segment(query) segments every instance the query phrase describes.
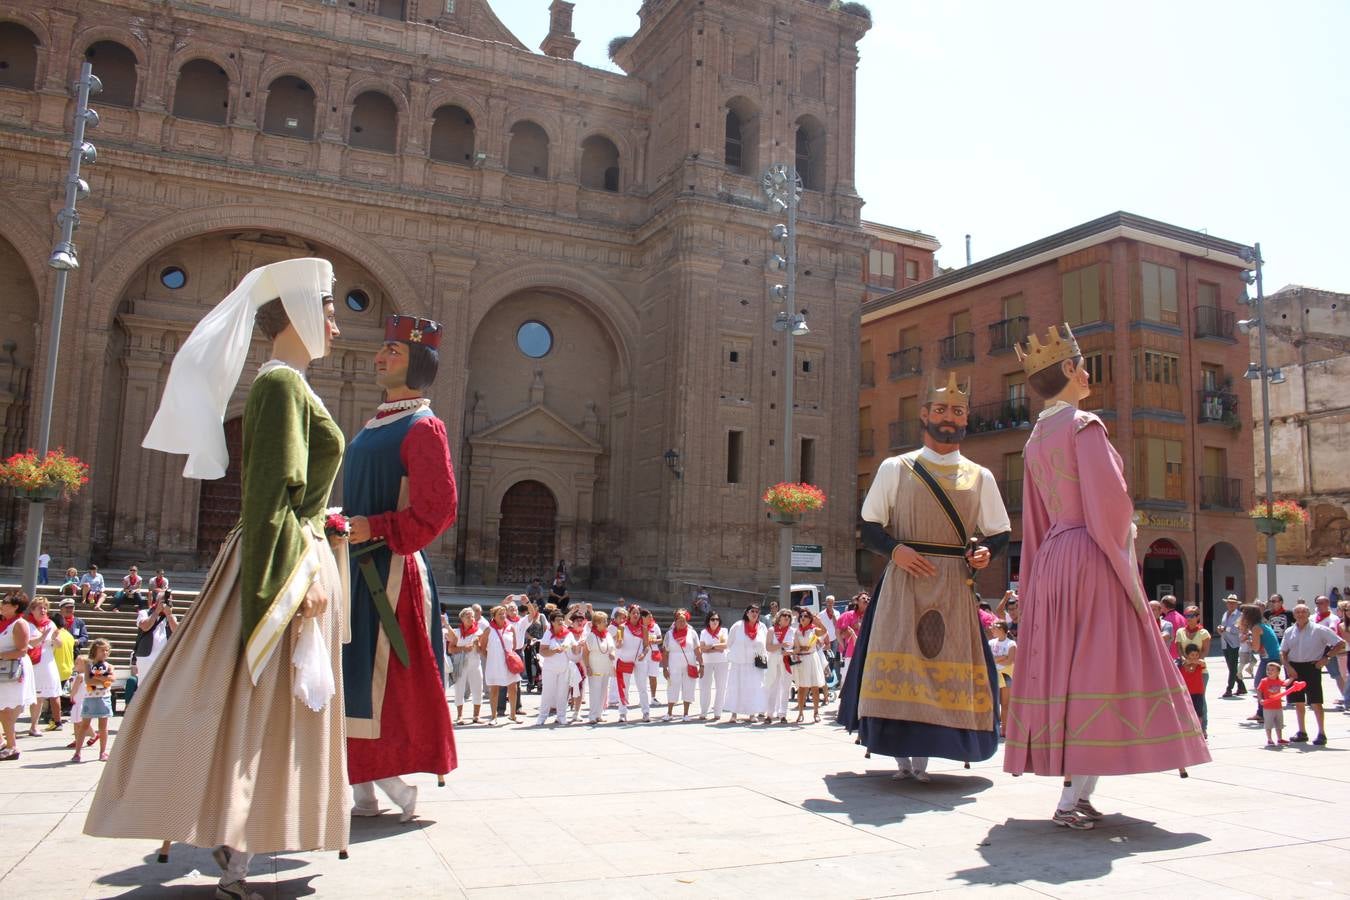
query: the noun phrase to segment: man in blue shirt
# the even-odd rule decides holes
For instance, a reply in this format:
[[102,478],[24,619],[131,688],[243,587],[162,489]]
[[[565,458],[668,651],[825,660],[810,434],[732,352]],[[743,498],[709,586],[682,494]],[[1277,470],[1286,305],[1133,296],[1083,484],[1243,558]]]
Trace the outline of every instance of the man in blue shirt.
[[85,602],[93,604],[96,610],[101,610],[103,602],[105,587],[103,576],[99,573],[96,565],[91,564],[87,572],[81,579],[81,593]]

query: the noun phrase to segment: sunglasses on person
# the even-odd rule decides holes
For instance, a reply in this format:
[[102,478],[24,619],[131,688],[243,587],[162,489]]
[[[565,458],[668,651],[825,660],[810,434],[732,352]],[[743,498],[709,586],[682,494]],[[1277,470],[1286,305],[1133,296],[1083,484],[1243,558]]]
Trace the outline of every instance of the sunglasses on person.
[[710,617],[709,621],[712,622],[720,622],[720,617],[714,616]]

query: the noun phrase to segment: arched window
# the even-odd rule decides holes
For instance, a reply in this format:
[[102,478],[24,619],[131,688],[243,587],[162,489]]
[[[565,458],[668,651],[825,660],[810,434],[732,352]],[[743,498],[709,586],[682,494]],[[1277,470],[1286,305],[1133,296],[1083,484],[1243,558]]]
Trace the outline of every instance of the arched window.
[[724,161],[728,169],[741,174],[754,174],[757,169],[758,127],[758,111],[750,101],[742,97],[737,97],[728,102],[725,123]]
[[593,189],[618,192],[619,188],[620,164],[619,151],[613,142],[603,136],[593,135],[585,140],[582,145],[580,180],[582,186]]
[[353,147],[393,153],[397,150],[398,109],[391,98],[378,91],[366,91],[357,97],[353,106],[348,143]]
[[274,79],[269,86],[264,115],[263,129],[265,133],[310,140],[314,139],[315,115],[315,97],[313,89],[307,82],[297,77],[288,75]]
[[0,86],[30,91],[35,85],[38,39],[31,30],[15,22],[0,22]]
[[512,129],[509,146],[507,167],[509,172],[543,178],[547,178],[549,174],[549,138],[543,128],[534,122],[523,120],[515,124]]
[[806,115],[798,119],[795,137],[795,152],[796,168],[805,189],[812,190],[825,190],[825,157],[826,143],[824,126],[812,116]]
[[472,165],[474,161],[475,143],[475,124],[469,113],[459,106],[447,105],[437,109],[434,114],[429,153],[430,157],[435,160],[463,165]]
[[199,58],[189,61],[180,68],[174,96],[172,114],[177,117],[221,124],[227,122],[229,79],[223,68],[213,61]]
[[90,45],[85,52],[85,57],[92,65],[93,72],[101,81],[103,89],[92,102],[102,105],[130,108],[134,106],[137,82],[136,57],[128,48],[117,42],[104,40]]

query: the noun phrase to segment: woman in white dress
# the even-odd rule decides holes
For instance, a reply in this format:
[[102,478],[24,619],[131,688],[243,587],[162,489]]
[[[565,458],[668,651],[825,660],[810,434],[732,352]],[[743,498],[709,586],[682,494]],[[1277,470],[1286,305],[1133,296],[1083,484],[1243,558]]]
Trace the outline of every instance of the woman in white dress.
[[765,672],[765,686],[767,709],[766,725],[776,720],[786,724],[789,697],[793,679],[790,665],[793,639],[793,616],[789,610],[781,610],[776,615],[766,638],[766,648],[770,665]]
[[760,607],[751,604],[744,612],[741,620],[731,627],[728,639],[728,656],[730,661],[727,709],[731,713],[729,721],[735,723],[738,715],[744,715],[748,724],[766,713],[767,708],[764,687],[764,675],[768,665],[766,646],[767,627],[759,621]]
[[670,720],[674,714],[674,708],[677,703],[683,703],[682,720],[687,720],[702,669],[702,654],[698,640],[693,629],[689,627],[690,613],[684,609],[677,609],[675,615],[675,621],[666,634],[662,646],[662,672],[667,684],[667,713],[663,720]]
[[702,673],[700,679],[700,720],[706,719],[710,708],[710,698],[715,694],[715,701],[712,705],[714,722],[719,719],[728,699],[726,695],[729,664],[727,653],[728,633],[721,625],[720,614],[711,611],[705,618],[705,626],[699,634],[699,643],[702,659]]
[[810,610],[802,609],[799,615],[797,626],[794,632],[792,649],[798,660],[792,670],[792,678],[797,690],[798,723],[803,722],[806,697],[809,692],[813,701],[813,722],[819,722],[821,701],[825,688],[825,673],[820,650],[827,636],[827,630]]
[[471,701],[473,705],[473,724],[478,724],[480,720],[483,685],[483,671],[480,646],[482,637],[475,614],[471,606],[460,610],[458,628],[446,629],[447,650],[453,659],[456,675],[453,690],[456,706],[456,724],[462,724],[464,704]]
[[0,601],[0,726],[3,726],[4,747],[0,749],[0,761],[17,760],[21,756],[17,746],[17,719],[22,710],[32,705],[36,699],[32,666],[28,654],[31,627],[23,617],[28,607],[28,597],[18,590],[7,593]]
[[499,605],[492,608],[489,619],[489,627],[481,633],[479,647],[486,660],[485,677],[489,690],[489,725],[496,725],[498,702],[501,689],[505,688],[507,692],[507,710],[511,722],[519,723],[516,711],[517,696],[521,675],[510,671],[507,665],[506,651],[513,648],[515,632],[508,621],[506,606]]
[[663,663],[662,642],[662,632],[656,621],[654,613],[649,609],[642,609],[641,618],[647,629],[648,652],[644,662],[639,665],[639,670],[644,671],[648,681],[651,704],[655,706],[658,686],[658,676],[661,672]]
[[603,720],[604,707],[608,701],[610,684],[615,672],[616,646],[608,626],[608,615],[600,610],[593,613],[591,626],[585,637],[586,651],[583,656],[590,697],[589,723],[594,724]]
[[31,715],[29,736],[37,736],[41,705],[45,699],[49,704],[52,718],[48,730],[57,730],[62,726],[61,709],[62,683],[54,654],[58,628],[48,614],[48,599],[39,596],[30,602],[27,618],[30,625],[29,648],[34,649],[40,648],[40,657],[32,666],[35,698],[30,707]]

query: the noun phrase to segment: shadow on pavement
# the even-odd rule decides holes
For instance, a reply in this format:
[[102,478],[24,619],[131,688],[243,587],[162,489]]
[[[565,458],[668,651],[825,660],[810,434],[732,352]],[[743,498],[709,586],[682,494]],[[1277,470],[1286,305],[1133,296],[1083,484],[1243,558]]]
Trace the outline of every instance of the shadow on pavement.
[[353,817],[350,832],[350,845],[355,845],[414,832],[433,826],[437,820],[418,817],[406,823],[399,823],[398,812],[396,808],[374,817]]
[[1075,831],[1057,826],[1048,819],[1010,819],[992,827],[977,849],[986,862],[984,867],[957,871],[952,878],[968,884],[1002,884],[1034,881],[1057,884],[1098,879],[1108,874],[1117,861],[1142,853],[1154,853],[1190,847],[1211,840],[1202,834],[1169,832],[1150,822],[1122,815],[1108,815],[1092,831]]
[[992,786],[993,782],[987,777],[963,774],[933,773],[931,783],[921,783],[911,780],[897,781],[892,778],[895,769],[869,770],[864,773],[838,773],[825,776],[824,783],[834,800],[808,799],[801,805],[806,811],[826,815],[846,815],[853,825],[887,825],[902,821],[906,814],[953,808],[974,802],[977,794]]

